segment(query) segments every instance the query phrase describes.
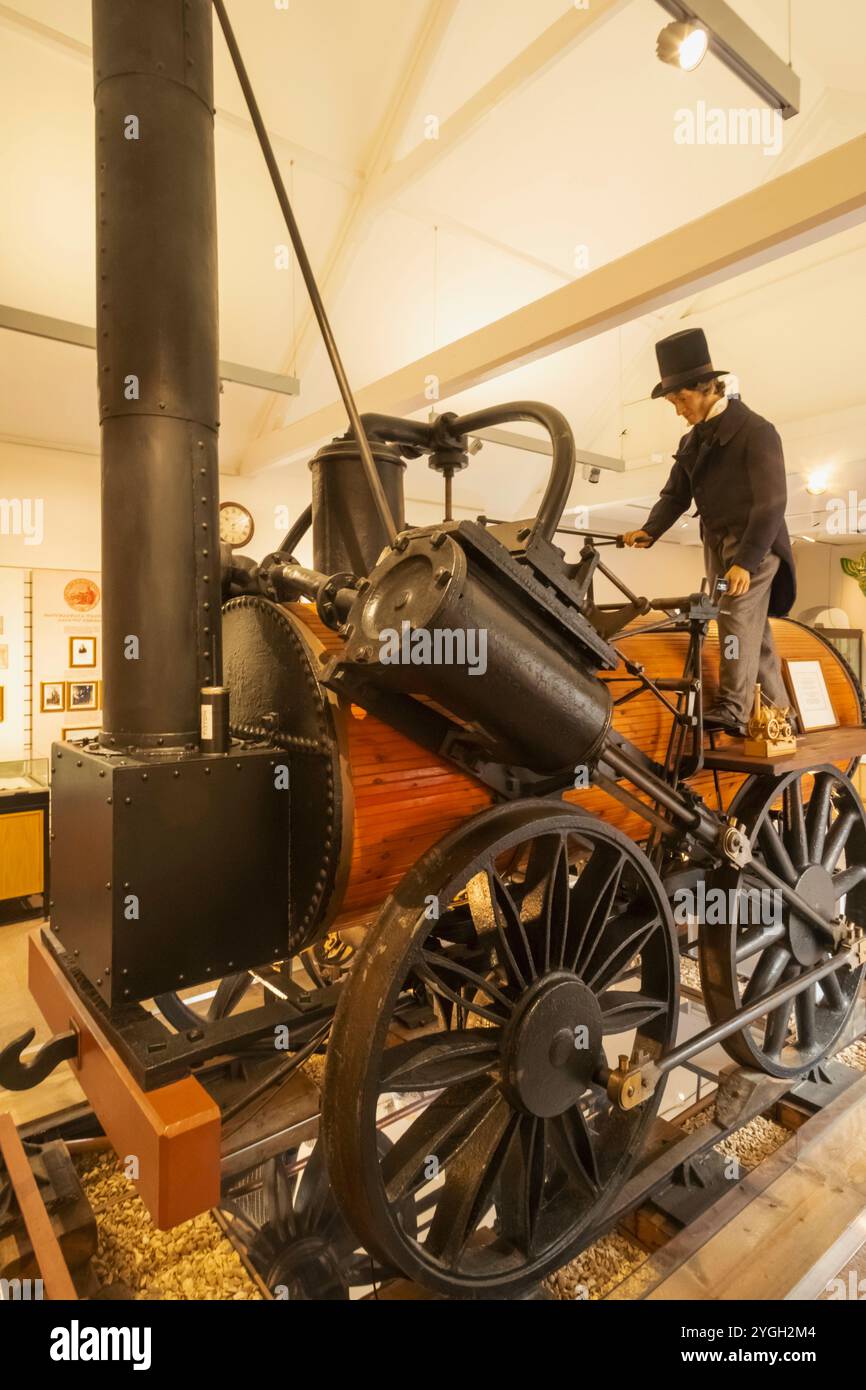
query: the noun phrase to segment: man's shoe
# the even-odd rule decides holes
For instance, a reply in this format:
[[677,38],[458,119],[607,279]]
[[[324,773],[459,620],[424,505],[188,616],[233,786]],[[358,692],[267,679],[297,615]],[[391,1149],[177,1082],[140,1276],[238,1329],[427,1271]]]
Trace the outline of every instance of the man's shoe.
[[741,737],[745,735],[745,727],[731,714],[725,710],[710,709],[703,715],[703,727],[706,732],[722,732],[735,737]]

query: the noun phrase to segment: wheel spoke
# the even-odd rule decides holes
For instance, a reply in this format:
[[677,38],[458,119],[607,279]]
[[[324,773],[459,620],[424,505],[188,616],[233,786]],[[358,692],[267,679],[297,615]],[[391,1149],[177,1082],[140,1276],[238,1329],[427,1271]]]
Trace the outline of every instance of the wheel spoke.
[[583,1111],[579,1105],[550,1121],[550,1134],[552,1147],[571,1187],[582,1197],[598,1195],[601,1187],[601,1179],[592,1136]]
[[768,867],[787,883],[792,886],[796,883],[798,876],[787,850],[780,837],[776,832],[770,819],[765,819],[761,824],[758,831],[758,843],[764,854]]
[[859,864],[833,874],[834,897],[836,902],[866,879],[866,865]]
[[561,964],[581,975],[585,951],[591,951],[613,908],[624,866],[624,856],[617,848],[600,844],[593,851],[571,892],[567,938]]
[[[428,962],[432,960],[438,964],[441,958],[428,952],[422,952],[423,960],[414,967],[419,978],[425,982],[433,992],[457,1005],[459,1009],[479,1015],[498,1027],[504,1022],[503,1014],[495,1012],[492,1007],[488,1007],[468,998],[445,983]],[[488,989],[488,985],[481,977],[477,977],[479,989]]]
[[543,1203],[546,1169],[548,1120],[534,1116],[521,1116],[519,1126],[511,1139],[498,1201],[498,1227],[502,1236],[512,1245],[528,1254],[532,1253]]
[[790,962],[790,954],[787,949],[780,945],[774,945],[764,952],[755,968],[746,988],[743,993],[742,1004],[746,1006],[770,992],[779,982],[783,973]]
[[736,940],[736,952],[735,957],[738,964],[750,958],[785,938],[787,933],[784,923],[768,927],[756,927],[741,931]]
[[334,1199],[324,1160],[323,1145],[317,1142],[302,1172],[294,1204],[294,1217],[298,1232],[304,1235],[322,1233],[323,1219],[326,1213],[333,1217]]
[[817,1035],[816,1024],[816,1009],[817,1005],[816,990],[816,985],[812,984],[808,988],[797,995],[794,1001],[795,1016],[797,1025],[798,1045],[801,1049],[810,1050],[814,1047]]
[[813,789],[808,808],[806,823],[809,861],[815,863],[821,862],[830,816],[831,794],[835,779],[832,773],[820,772],[815,775]]
[[651,1020],[665,1013],[668,1006],[666,1000],[654,998],[638,992],[609,990],[599,996],[604,1035],[615,1034],[645,1027]]
[[474,1127],[458,1151],[444,1167],[444,1182],[439,1194],[425,1244],[426,1249],[453,1268],[457,1267],[468,1240],[488,1210],[492,1199],[492,1190],[499,1176],[509,1145],[516,1118],[505,1100],[500,1096]]
[[383,1061],[380,1090],[394,1092],[436,1090],[486,1075],[499,1065],[500,1056],[501,1029],[492,1027],[449,1031],[414,1039],[387,1049]]
[[791,1001],[789,1000],[774,1011],[768,1015],[764,1037],[764,1050],[767,1054],[778,1057],[787,1040],[788,1034],[788,1023],[791,1012]]
[[[478,991],[487,993],[491,999],[501,1004],[506,1011],[510,1013],[512,1006],[511,1002],[498,986],[477,971],[448,955],[430,951],[422,950],[422,959],[434,974],[441,972],[456,974],[459,978],[474,986]],[[461,1003],[465,1002],[461,996]]]
[[535,968],[535,975],[539,975],[550,969],[554,949],[559,960],[564,950],[568,916],[569,894],[569,868],[565,841],[561,835],[539,836],[532,842],[526,872],[527,890],[521,898],[520,917],[526,929]]
[[845,1009],[847,1005],[837,972],[823,977],[820,983],[828,1007],[835,1012]]
[[513,989],[523,991],[532,977],[531,955],[517,907],[507,888],[494,868],[490,867],[472,877],[467,887],[467,895],[473,920],[479,935],[495,931],[497,944],[496,953],[509,984]]
[[208,1011],[208,1019],[221,1019],[233,1013],[254,981],[249,971],[243,971],[232,976],[224,977],[219,984]]
[[785,828],[784,837],[786,845],[793,863],[799,869],[804,868],[808,860],[807,832],[802,795],[802,786],[798,777],[786,789],[783,797]]
[[604,990],[621,978],[633,958],[640,953],[649,939],[661,927],[661,916],[651,908],[644,913],[624,914],[607,922],[595,941],[584,954],[581,973],[588,986],[598,993]]
[[389,1202],[397,1203],[430,1180],[429,1170],[431,1160],[435,1160],[440,1172],[482,1126],[491,1112],[505,1105],[497,1084],[486,1078],[462,1082],[449,1088],[434,1099],[428,1107],[417,1116],[382,1160],[381,1172]]
[[825,842],[822,860],[823,865],[831,874],[835,869],[838,861],[858,817],[855,809],[849,807],[840,813],[830,829]]

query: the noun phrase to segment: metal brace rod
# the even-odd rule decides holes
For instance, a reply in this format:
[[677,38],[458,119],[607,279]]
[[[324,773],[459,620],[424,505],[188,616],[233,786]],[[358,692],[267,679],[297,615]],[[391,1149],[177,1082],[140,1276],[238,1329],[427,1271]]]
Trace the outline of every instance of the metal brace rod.
[[327,315],[321,296],[258,104],[223,1],[213,0],[214,5],[250,115],[292,243],[311,303],[361,457],[370,490],[389,542],[393,543],[397,533],[395,522],[385,493]]

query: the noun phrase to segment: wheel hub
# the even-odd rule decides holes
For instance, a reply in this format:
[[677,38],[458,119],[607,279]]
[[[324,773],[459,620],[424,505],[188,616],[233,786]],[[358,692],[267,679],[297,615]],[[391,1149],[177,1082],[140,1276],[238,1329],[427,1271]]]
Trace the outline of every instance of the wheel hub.
[[[794,888],[804,901],[830,923],[835,915],[835,897],[832,877],[829,872],[820,865],[810,865],[801,874]],[[791,910],[788,923],[789,945],[796,960],[803,966],[812,966],[819,961],[827,948],[827,941],[806,918],[797,914],[796,910]]]
[[602,1040],[602,1014],[595,995],[578,977],[568,972],[555,972],[542,977],[525,994],[510,1024],[504,1045],[503,1076],[512,1104],[527,1113],[543,1117],[557,1116],[574,1105],[587,1088],[597,1066]]
[[271,1290],[285,1289],[285,1297],[292,1301],[343,1300],[348,1298],[348,1290],[334,1250],[325,1240],[313,1235],[290,1241],[275,1259],[268,1273],[266,1282]]

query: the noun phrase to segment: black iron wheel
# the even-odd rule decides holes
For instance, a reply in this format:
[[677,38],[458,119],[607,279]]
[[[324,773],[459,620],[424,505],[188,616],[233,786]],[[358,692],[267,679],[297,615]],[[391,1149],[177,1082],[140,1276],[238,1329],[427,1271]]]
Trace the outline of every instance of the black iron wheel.
[[[249,1175],[243,1175],[224,1197],[220,1208],[233,1219],[237,1237],[243,1242],[253,1263],[275,1298],[296,1301],[349,1300],[352,1291],[380,1285],[392,1273],[380,1267],[357,1243],[335,1199],[326,1170],[322,1143],[317,1142],[304,1163],[298,1163],[298,1150],[289,1150],[266,1161],[259,1185],[249,1183]],[[384,1156],[392,1144],[381,1130],[378,1137],[379,1152]],[[264,1219],[256,1221],[248,1208],[264,1201]],[[409,1201],[404,1215],[410,1226],[414,1219],[414,1208]]]
[[[829,924],[841,914],[859,925],[866,925],[866,813],[850,779],[830,765],[807,771],[796,771],[780,778],[756,777],[745,783],[729,810],[745,827],[754,856],[799,893]],[[724,867],[712,875],[707,886],[724,892],[724,921],[702,923],[699,932],[699,955],[703,991],[711,1022],[725,1022],[757,999],[830,958],[831,946],[821,932],[746,868]],[[809,1071],[834,1049],[854,1007],[864,970],[841,967],[723,1044],[734,1061],[779,1077],[795,1077]]]
[[237,1009],[253,981],[253,976],[248,970],[221,978],[205,1014],[199,1014],[186,1003],[177,992],[169,992],[156,996],[155,1003],[165,1019],[179,1031],[207,1029],[209,1025],[230,1015]]
[[[532,801],[500,806],[471,820],[431,849],[402,881],[359,950],[335,1017],[326,1076],[322,1129],[334,1190],[355,1232],[379,1260],[438,1292],[461,1297],[514,1296],[572,1257],[631,1171],[661,1096],[628,1113],[608,1100],[606,1081],[619,1055],[657,1057],[675,1037],[678,985],[676,942],[667,898],[655,872],[635,843],[602,822],[563,803]],[[398,1031],[406,1001],[436,1001],[435,1022],[414,1038]],[[375,1140],[388,1108],[411,1102],[415,1109],[396,1124],[394,1148],[382,1156]],[[407,1197],[414,1198],[417,1229],[405,1219]]]

